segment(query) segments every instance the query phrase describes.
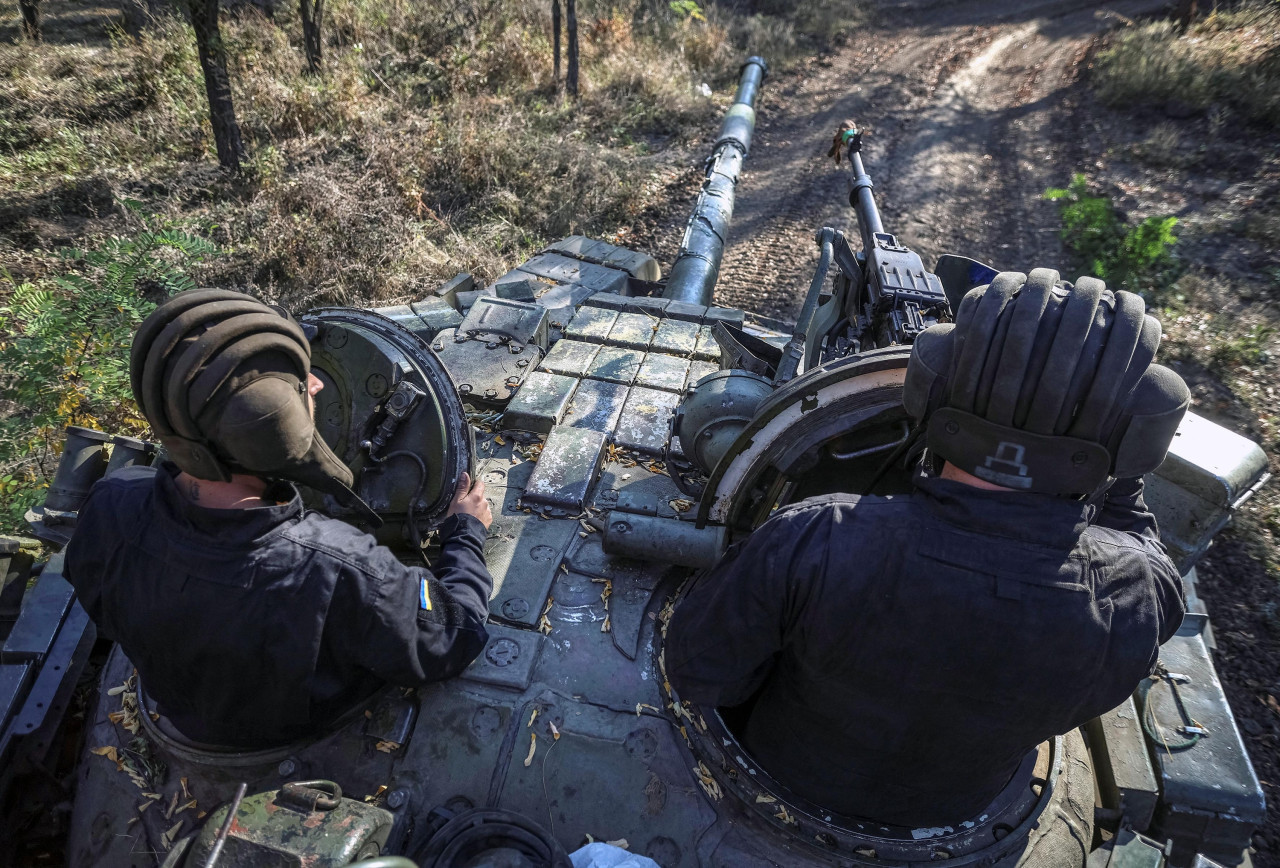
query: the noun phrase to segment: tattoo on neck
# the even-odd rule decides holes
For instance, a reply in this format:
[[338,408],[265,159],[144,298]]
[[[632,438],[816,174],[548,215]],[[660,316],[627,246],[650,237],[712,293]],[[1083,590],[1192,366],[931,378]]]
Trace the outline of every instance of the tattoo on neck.
[[188,485],[188,489],[187,493],[190,501],[199,503],[200,499],[200,489],[199,484],[196,480],[191,480]]

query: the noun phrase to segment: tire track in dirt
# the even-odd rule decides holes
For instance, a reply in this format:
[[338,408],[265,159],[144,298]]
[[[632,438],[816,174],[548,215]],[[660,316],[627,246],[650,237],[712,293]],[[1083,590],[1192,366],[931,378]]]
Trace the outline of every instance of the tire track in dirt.
[[[857,236],[852,211],[847,204],[848,172],[824,156],[839,122],[851,117],[870,130],[863,153],[886,227],[923,255],[928,266],[943,252],[963,253],[1004,269],[1025,270],[1044,265],[1066,270],[1055,207],[1041,198],[1045,188],[1064,184],[1081,156],[1073,131],[1079,68],[1094,38],[1115,20],[1100,3],[933,2],[883,4],[878,25],[858,34],[839,51],[764,87],[756,139],[738,188],[737,205],[716,294],[717,302],[784,319],[794,319],[817,262],[813,233],[826,224]],[[1127,17],[1161,9],[1162,3],[1134,0],[1106,6]]]

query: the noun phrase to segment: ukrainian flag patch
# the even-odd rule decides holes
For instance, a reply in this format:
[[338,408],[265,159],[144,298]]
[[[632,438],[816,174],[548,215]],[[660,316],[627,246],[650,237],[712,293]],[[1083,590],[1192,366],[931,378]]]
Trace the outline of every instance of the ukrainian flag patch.
[[420,609],[427,611],[432,611],[432,606],[429,592],[428,579],[421,579],[420,590]]

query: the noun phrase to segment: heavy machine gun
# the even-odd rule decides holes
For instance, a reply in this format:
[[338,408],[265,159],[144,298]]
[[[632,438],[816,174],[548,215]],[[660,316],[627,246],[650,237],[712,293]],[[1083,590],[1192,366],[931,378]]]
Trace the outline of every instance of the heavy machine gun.
[[965,257],[948,254],[940,257],[934,272],[928,269],[919,255],[886,230],[873,194],[874,184],[862,161],[863,131],[848,120],[837,130],[830,153],[839,164],[843,154],[851,167],[849,201],[855,213],[862,250],[855,251],[844,231],[825,226],[814,235],[821,252],[817,269],[779,367],[777,382],[785,382],[818,364],[875,349],[910,345],[918,334],[930,326],[950,320],[954,308],[967,290],[990,280],[997,270]]

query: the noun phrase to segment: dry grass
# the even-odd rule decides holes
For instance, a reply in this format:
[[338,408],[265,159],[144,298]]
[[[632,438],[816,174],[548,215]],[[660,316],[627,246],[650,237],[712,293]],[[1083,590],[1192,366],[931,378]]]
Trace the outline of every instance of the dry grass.
[[1173,22],[1163,21],[1130,28],[1098,58],[1095,84],[1101,96],[1113,104],[1148,104],[1176,100],[1198,110],[1229,105],[1251,121],[1280,126],[1280,5],[1272,0],[1248,0],[1233,9],[1217,10],[1195,24],[1186,34],[1179,34]]
[[[729,97],[738,62],[749,51],[793,56],[804,48],[787,16],[744,15],[709,5],[702,20],[679,15],[665,3],[637,0],[581,11],[582,95],[576,104],[559,95],[552,75],[549,3],[526,0],[465,0],[449,4],[333,0],[328,8],[323,75],[307,77],[296,8],[281,3],[273,22],[251,12],[224,19],[237,112],[251,157],[245,178],[230,181],[215,171],[202,82],[189,30],[178,17],[160,18],[135,39],[111,26],[115,10],[95,8],[92,0],[45,0],[47,44],[33,48],[0,27],[0,221],[0,260],[18,277],[35,277],[52,266],[43,249],[117,228],[108,208],[85,208],[76,196],[87,179],[110,196],[139,198],[146,208],[215,239],[229,252],[200,275],[205,283],[249,288],[293,304],[358,303],[409,296],[463,269],[491,279],[544,242],[574,232],[607,234],[624,227],[649,203],[644,199],[662,169],[698,159],[693,144],[710,132]],[[17,21],[16,0],[0,0],[0,21]],[[704,82],[715,89],[711,99],[699,93]]]

